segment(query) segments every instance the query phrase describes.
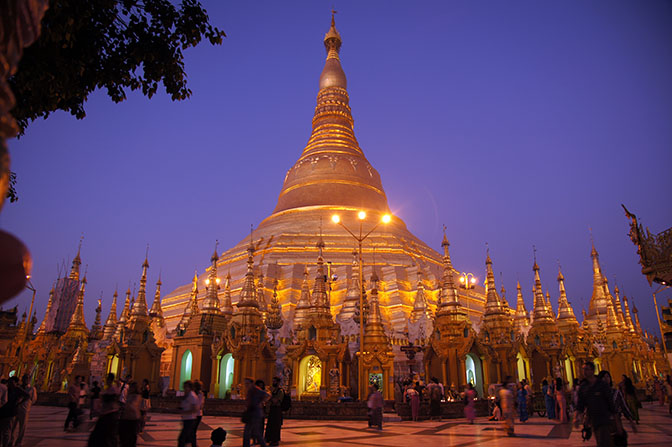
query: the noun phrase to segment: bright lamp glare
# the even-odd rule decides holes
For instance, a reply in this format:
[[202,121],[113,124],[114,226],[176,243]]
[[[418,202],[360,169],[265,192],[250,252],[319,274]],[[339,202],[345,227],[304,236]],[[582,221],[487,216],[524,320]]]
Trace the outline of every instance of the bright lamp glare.
[[210,282],[209,278],[208,280],[207,278],[205,281],[206,286],[208,286]]
[[459,279],[461,283],[464,283],[464,279],[465,281],[464,277],[460,277]]
[[366,213],[364,211],[360,211],[358,214],[358,218],[361,220],[364,220],[366,217]]
[[331,219],[332,221],[333,222],[337,224],[340,223],[340,216],[336,214],[334,214]]
[[382,216],[382,222],[386,224],[390,222],[391,220],[391,216],[388,214],[386,214]]
[[476,283],[476,278],[472,277],[471,279],[471,283],[474,284]]

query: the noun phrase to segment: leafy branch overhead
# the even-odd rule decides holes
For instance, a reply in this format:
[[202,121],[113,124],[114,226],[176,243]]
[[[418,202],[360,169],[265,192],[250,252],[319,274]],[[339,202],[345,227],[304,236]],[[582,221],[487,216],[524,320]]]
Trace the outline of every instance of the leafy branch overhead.
[[30,122],[58,110],[66,110],[79,119],[85,118],[84,103],[92,92],[99,88],[104,88],[114,102],[124,101],[128,90],[139,90],[150,99],[162,84],[165,91],[174,100],[182,100],[191,96],[184,69],[183,50],[198,45],[204,38],[213,45],[221,43],[226,34],[210,24],[207,13],[197,0],[184,0],[177,6],[166,0],[52,0],[42,22],[42,32],[38,40],[25,51],[17,72],[9,81],[18,101],[12,112],[23,133]]

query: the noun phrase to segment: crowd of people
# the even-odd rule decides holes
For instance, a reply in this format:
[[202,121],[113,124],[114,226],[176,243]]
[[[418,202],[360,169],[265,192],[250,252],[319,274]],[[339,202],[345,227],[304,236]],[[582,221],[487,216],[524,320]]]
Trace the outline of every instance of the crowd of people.
[[[574,413],[574,424],[581,427],[584,440],[594,438],[598,447],[627,445],[628,434],[623,424],[628,424],[632,432],[636,434],[641,405],[631,378],[623,375],[617,384],[606,369],[595,375],[595,364],[587,361],[583,366],[583,380],[575,379],[569,391],[561,378],[542,381],[539,405],[535,405],[535,395],[526,379],[516,383],[507,376],[500,385],[491,385],[488,392],[492,406],[491,420],[501,421],[508,435],[515,436],[514,421],[517,415],[521,423],[525,423],[534,411],[545,410],[545,416],[562,424],[568,423],[570,414]],[[85,408],[89,408],[89,420],[96,420],[87,445],[99,447],[136,447],[138,435],[143,432],[151,406],[149,381],[145,380],[140,384],[129,376],[117,381],[114,374],[109,374],[103,384],[93,381],[90,387],[82,376],[76,376],[67,388],[68,413],[64,423],[64,431],[76,430],[84,418]],[[282,387],[280,378],[275,377],[269,390],[263,380],[245,379],[246,408],[241,419],[244,424],[243,445],[277,446],[280,442],[284,414],[291,406],[291,399]],[[31,407],[37,400],[37,392],[31,384],[29,375],[24,375],[19,382],[18,377],[0,380],[0,447],[17,447],[22,445]],[[441,420],[441,402],[445,400],[463,400],[465,417],[472,425],[476,418],[476,401],[479,396],[473,385],[469,382],[462,393],[446,388],[434,377],[426,385],[419,380],[408,380],[403,385],[403,399],[410,405],[412,421],[419,421],[422,400],[428,403],[430,420]],[[197,447],[197,431],[202,419],[206,397],[201,381],[185,381],[180,408],[182,427],[178,439],[178,447],[189,445]],[[384,399],[376,383],[371,383],[366,401],[368,409],[368,426],[382,431]],[[647,398],[656,398],[662,406],[669,404],[668,410],[672,415],[672,378],[668,375],[665,380],[656,378],[647,388]],[[212,446],[222,445],[226,437],[226,430],[218,428],[211,433]]]

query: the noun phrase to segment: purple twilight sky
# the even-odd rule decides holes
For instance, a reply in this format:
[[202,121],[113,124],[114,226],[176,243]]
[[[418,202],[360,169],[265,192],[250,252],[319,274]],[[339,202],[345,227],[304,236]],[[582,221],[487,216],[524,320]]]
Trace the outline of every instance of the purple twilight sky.
[[[0,226],[21,238],[33,252],[38,320],[44,315],[49,290],[63,261],[69,270],[81,233],[86,234],[81,253],[89,279],[85,301],[87,324],[93,322],[95,302],[102,292],[104,319],[117,283],[120,291],[139,281],[146,244],[150,243],[149,301],[161,270],[164,295],[192,279],[194,268],[204,271],[217,238],[223,251],[234,245],[274,209],[286,170],[297,160],[309,136],[319,77],[325,57],[322,39],[329,26],[332,2],[337,10],[336,23],[343,40],[341,59],[347,78],[357,138],[371,164],[380,172],[392,211],[403,219],[413,233],[440,251],[442,223],[447,226],[455,268],[484,277],[485,246],[488,242],[499,289],[502,277],[510,304],[515,305],[515,280],[520,279],[528,309],[532,309],[533,243],[536,247],[543,287],[551,291],[553,306],[557,310],[557,270],[561,263],[570,300],[579,319],[591,296],[590,227],[612,290],[614,283],[637,304],[644,328],[659,335],[650,288],[642,275],[621,202],[657,233],[672,225],[670,165],[672,154],[672,3],[664,1],[472,1],[400,2],[381,1],[226,2],[204,1],[212,22],[228,34],[222,46],[202,45],[185,53],[192,98],[183,102],[172,102],[162,93],[149,100],[136,93],[117,105],[99,91],[86,104],[87,117],[80,122],[62,111],[32,124],[22,139],[9,141],[21,201],[6,205],[0,217]],[[30,295],[26,291],[4,306],[29,307]]]

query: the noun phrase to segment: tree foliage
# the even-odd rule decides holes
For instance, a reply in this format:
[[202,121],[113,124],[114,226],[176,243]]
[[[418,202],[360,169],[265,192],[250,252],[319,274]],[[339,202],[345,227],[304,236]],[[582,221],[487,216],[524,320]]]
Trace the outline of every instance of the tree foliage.
[[144,95],[151,98],[162,84],[167,94],[174,100],[183,100],[190,96],[184,67],[183,50],[198,45],[204,38],[213,45],[221,43],[225,33],[211,25],[206,11],[197,0],[184,0],[177,6],[166,0],[52,0],[42,22],[42,32],[37,41],[25,51],[17,72],[9,81],[18,102],[12,112],[23,133],[30,122],[58,110],[68,111],[78,119],[85,118],[84,104],[89,94],[99,88],[105,89],[114,102],[124,101],[128,90],[141,90]]

